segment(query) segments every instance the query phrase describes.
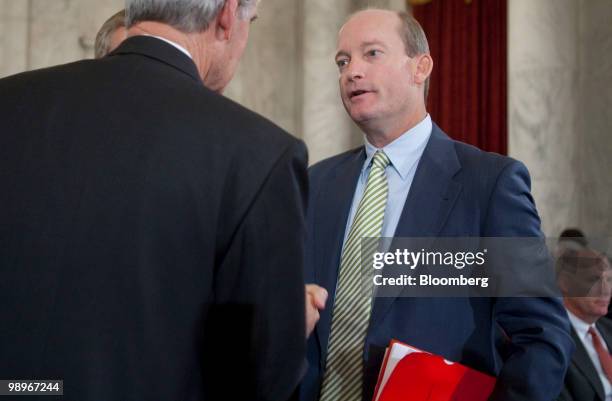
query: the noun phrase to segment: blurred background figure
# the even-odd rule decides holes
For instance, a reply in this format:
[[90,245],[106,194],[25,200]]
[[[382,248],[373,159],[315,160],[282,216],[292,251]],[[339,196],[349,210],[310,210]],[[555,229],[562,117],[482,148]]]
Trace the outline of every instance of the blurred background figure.
[[122,10],[113,15],[107,20],[104,23],[101,27],[96,36],[94,48],[94,52],[95,58],[100,58],[104,57],[118,47],[127,37],[127,31],[125,27],[125,10]]
[[577,251],[586,248],[588,245],[588,241],[582,230],[578,228],[566,228],[560,233],[554,253],[555,258],[560,258],[565,252],[569,250],[573,250]]
[[572,327],[572,337],[576,345],[576,349],[566,376],[563,390],[558,401],[581,401],[585,400],[602,401],[612,401],[612,358],[609,351],[612,344],[612,321],[601,318],[607,314],[612,292],[612,269],[606,256],[593,250],[585,248],[583,249],[566,249],[557,261],[559,285],[564,297],[564,302]]
[[570,248],[575,248],[582,249],[588,245],[588,241],[585,235],[581,229],[577,228],[565,228],[561,233],[559,237],[559,244],[563,244]]

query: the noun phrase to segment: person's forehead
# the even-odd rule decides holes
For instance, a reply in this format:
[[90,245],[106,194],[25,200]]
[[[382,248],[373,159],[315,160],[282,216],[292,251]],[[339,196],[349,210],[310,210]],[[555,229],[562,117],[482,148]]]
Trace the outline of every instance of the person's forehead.
[[396,13],[384,10],[367,10],[356,14],[345,23],[340,30],[338,36],[338,46],[347,41],[354,42],[386,42],[397,39],[401,40],[399,32],[400,20]]

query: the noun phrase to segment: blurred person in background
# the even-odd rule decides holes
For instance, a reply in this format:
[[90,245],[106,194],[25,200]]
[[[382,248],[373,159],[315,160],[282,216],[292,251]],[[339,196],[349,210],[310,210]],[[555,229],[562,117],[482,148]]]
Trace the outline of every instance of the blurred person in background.
[[610,351],[612,344],[612,321],[601,318],[607,314],[612,292],[612,269],[607,256],[586,248],[581,249],[566,249],[557,261],[558,281],[564,298],[564,302],[571,324],[571,334],[576,346],[564,383],[563,389],[558,401],[612,401],[612,358]]

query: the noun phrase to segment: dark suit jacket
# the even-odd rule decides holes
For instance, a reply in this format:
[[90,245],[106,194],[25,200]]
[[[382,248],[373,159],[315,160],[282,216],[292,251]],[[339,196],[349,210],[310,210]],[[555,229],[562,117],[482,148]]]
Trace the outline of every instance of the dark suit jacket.
[[307,180],[305,147],[272,123],[204,87],[193,62],[176,48],[158,39],[143,36],[128,39],[109,57],[28,72],[0,80],[0,317],[0,378],[64,379],[64,400],[197,400],[242,399],[281,400],[288,398],[298,384],[304,358],[303,219]]
[[[558,401],[605,401],[604,387],[594,366],[583,344],[572,327],[571,334],[576,345],[576,349],[571,359],[571,363],[566,374],[564,386]],[[609,349],[612,349],[612,322],[605,318],[600,318],[596,324],[598,330],[601,334]]]
[[[364,347],[364,400],[371,400],[385,347],[393,338],[499,377],[493,400],[550,400],[559,392],[572,349],[568,320],[559,299],[499,298],[398,298],[376,298]],[[450,139],[434,124],[433,132],[421,158],[396,231],[395,237],[500,237],[504,236],[533,237],[541,236],[539,219],[530,193],[528,172],[522,164],[509,158],[481,151],[476,148]],[[310,168],[311,188],[307,221],[306,281],[319,284],[329,291],[328,307],[323,311],[318,324],[308,343],[309,371],[301,386],[302,401],[311,401],[317,398],[324,370],[341,248],[347,218],[358,177],[365,158],[365,149],[359,148],[321,162]],[[512,341],[503,345],[500,327]]]

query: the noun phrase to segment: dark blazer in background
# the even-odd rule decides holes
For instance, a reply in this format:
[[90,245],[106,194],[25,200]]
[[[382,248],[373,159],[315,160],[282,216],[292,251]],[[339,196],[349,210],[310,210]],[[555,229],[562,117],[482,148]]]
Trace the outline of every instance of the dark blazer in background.
[[[551,401],[559,392],[572,350],[568,319],[559,299],[541,298],[375,298],[364,350],[364,400],[371,400],[385,348],[393,338],[500,378],[491,400]],[[481,151],[474,147],[452,140],[434,124],[432,134],[420,160],[395,233],[395,237],[541,237],[540,222],[530,191],[529,173],[522,164],[509,158]],[[365,161],[365,151],[362,147],[318,163],[310,169],[311,185],[307,223],[306,282],[321,285],[329,291],[329,300],[308,343],[309,370],[299,392],[303,401],[313,401],[317,399],[324,372],[341,250],[347,220],[358,177]],[[502,331],[513,340],[503,343]]]
[[176,48],[158,39],[142,36],[126,40],[111,56],[21,74],[0,80],[0,317],[0,378],[64,379],[64,400],[195,400],[242,399],[283,400],[290,396],[298,382],[304,358],[303,217],[307,183],[305,147],[272,123],[204,87],[193,62]]
[[[571,334],[576,345],[576,349],[572,357],[571,362],[566,375],[564,386],[558,401],[605,401],[604,387],[592,361],[583,344],[572,327]],[[612,349],[612,322],[605,318],[602,318],[597,321],[596,326],[607,346],[609,350]]]

